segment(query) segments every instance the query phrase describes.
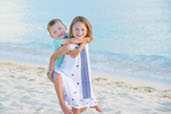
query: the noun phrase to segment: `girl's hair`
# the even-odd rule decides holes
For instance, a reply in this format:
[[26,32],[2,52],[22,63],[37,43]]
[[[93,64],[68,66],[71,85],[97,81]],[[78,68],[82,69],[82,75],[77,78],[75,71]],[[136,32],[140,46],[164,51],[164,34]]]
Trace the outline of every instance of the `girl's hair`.
[[62,21],[59,19],[54,19],[50,21],[47,26],[47,30],[49,31],[49,28],[55,24],[55,23],[60,22],[64,25]]
[[87,32],[88,32],[86,36],[87,37],[89,37],[91,41],[93,40],[92,29],[92,27],[89,21],[85,18],[81,16],[78,16],[74,18],[71,24],[69,31],[70,36],[68,37],[73,38],[74,37],[72,31],[72,29],[75,23],[80,22],[82,22],[87,28]]

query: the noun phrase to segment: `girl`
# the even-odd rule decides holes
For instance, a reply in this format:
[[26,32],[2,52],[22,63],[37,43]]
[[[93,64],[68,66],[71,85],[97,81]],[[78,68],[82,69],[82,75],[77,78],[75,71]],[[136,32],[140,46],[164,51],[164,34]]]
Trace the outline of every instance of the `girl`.
[[[61,74],[63,82],[63,89],[64,99],[68,104],[68,105],[72,107],[72,112],[73,110],[74,114],[78,114],[86,110],[89,105],[91,108],[95,108],[97,111],[102,112],[102,110],[98,107],[95,96],[93,91],[91,77],[90,64],[89,59],[88,44],[85,44],[85,47],[81,52],[76,58],[72,58],[71,56],[66,54],[64,58],[63,62],[60,66],[60,67],[55,68],[54,72],[55,71]],[[70,38],[76,38],[81,39],[85,37],[89,37],[92,41],[93,40],[92,33],[92,29],[91,25],[88,20],[83,17],[77,16],[79,17],[74,18],[70,27]],[[72,50],[79,47],[77,46],[79,45],[72,44],[70,44],[70,49]]]

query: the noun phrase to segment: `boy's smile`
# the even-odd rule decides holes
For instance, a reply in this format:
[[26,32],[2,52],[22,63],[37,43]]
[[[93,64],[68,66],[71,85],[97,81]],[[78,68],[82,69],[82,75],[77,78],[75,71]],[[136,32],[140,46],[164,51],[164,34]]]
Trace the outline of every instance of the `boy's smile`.
[[64,36],[63,35],[63,33],[61,33],[57,36],[60,37]]
[[50,33],[52,38],[57,39],[62,39],[66,37],[66,30],[67,30],[66,26],[62,24],[62,23],[58,21],[58,22],[54,24],[54,25],[49,28]]

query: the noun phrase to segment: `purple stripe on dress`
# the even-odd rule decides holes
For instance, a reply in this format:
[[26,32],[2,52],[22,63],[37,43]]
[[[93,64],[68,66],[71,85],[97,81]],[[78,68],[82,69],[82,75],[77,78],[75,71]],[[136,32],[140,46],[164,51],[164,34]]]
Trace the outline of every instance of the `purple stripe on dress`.
[[91,98],[91,94],[90,91],[91,93],[90,88],[89,71],[88,66],[87,55],[85,47],[81,52],[81,71],[82,83],[83,93],[83,97],[84,99]]

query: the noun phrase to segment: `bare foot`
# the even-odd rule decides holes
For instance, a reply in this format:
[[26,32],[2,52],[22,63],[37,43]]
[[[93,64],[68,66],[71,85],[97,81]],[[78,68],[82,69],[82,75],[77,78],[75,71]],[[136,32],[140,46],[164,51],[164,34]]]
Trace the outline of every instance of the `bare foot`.
[[71,110],[65,105],[61,105],[62,111],[63,109],[64,114],[73,114],[72,110]]
[[98,112],[102,112],[102,108],[101,110],[100,108],[97,104],[96,106],[92,106],[89,108],[95,108]]

